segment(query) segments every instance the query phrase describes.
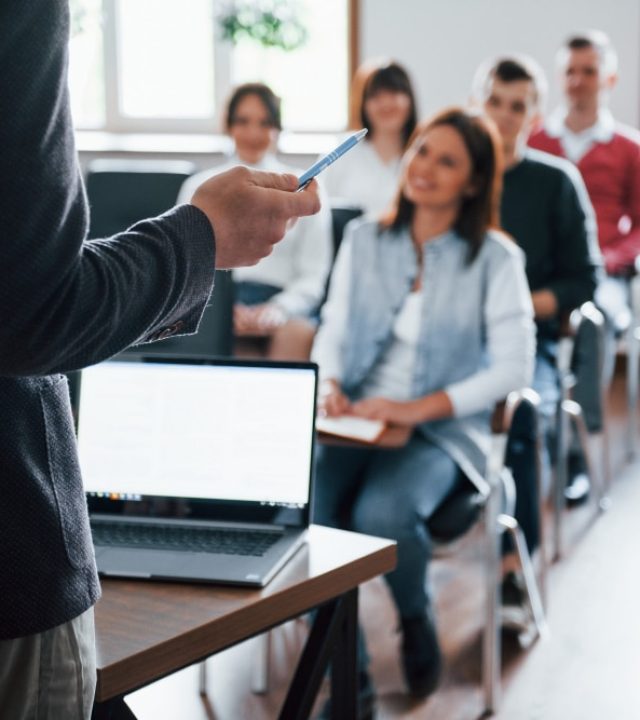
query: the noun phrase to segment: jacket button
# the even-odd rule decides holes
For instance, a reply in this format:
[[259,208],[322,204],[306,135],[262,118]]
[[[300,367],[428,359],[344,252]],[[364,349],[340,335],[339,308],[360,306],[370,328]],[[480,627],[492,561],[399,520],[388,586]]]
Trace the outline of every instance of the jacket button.
[[159,340],[167,338],[173,335],[179,331],[184,325],[183,321],[178,321],[173,324],[158,332],[152,339],[155,340]]

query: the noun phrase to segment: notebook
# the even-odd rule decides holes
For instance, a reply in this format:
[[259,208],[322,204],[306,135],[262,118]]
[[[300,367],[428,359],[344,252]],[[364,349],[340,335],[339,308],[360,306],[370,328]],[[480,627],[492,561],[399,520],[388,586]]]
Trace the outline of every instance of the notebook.
[[378,420],[372,420],[355,416],[346,415],[333,418],[327,417],[318,417],[316,420],[316,428],[318,432],[339,437],[361,441],[374,444],[381,436],[386,428],[386,423]]
[[150,356],[135,360],[119,358],[83,370],[78,405],[78,444],[99,573],[104,576],[228,583],[263,587],[303,544],[310,517],[314,460],[314,428],[317,370],[315,364]]

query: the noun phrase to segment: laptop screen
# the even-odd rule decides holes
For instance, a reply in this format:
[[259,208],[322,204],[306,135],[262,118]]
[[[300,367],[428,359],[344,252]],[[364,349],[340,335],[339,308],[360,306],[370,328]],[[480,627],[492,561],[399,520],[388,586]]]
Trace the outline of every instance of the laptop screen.
[[100,511],[109,506],[109,501],[139,509],[160,497],[221,504],[249,504],[275,508],[302,508],[308,506],[313,465],[316,369],[312,364],[167,359],[149,358],[149,362],[109,361],[82,371],[78,419],[78,442],[81,467],[88,500],[101,499]]

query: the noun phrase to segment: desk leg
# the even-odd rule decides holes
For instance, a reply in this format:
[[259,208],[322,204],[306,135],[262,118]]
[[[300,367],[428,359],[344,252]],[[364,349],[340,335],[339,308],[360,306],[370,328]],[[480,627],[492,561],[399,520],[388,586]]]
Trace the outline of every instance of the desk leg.
[[331,667],[332,720],[339,720],[357,717],[357,628],[358,598],[357,589],[343,597],[344,609],[344,617],[338,629],[339,637],[334,645]]
[[324,676],[330,663],[332,667],[331,683],[332,699],[332,718],[339,720],[355,720],[357,704],[356,660],[357,620],[358,589],[355,588],[342,596],[320,607],[315,618],[288,693],[279,716],[281,720],[306,720],[310,714]]
[[120,697],[101,703],[94,704],[91,720],[137,720],[134,714],[125,702],[124,698]]

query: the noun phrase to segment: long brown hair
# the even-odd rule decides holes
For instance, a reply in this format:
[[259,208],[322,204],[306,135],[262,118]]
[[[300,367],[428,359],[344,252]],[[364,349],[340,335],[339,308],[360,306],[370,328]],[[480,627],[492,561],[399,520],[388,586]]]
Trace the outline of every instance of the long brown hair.
[[365,101],[379,91],[384,90],[402,93],[408,96],[410,101],[410,108],[408,116],[402,131],[405,148],[416,126],[417,120],[417,114],[415,94],[407,71],[398,63],[387,60],[371,60],[364,63],[356,70],[352,82],[350,96],[350,108],[349,127],[354,130],[367,128],[369,132],[368,139],[373,136],[373,129],[364,107]]
[[[472,196],[464,197],[453,227],[460,236],[470,244],[469,263],[476,257],[488,229],[499,227],[499,205],[502,182],[503,161],[501,144],[495,127],[492,122],[474,110],[454,107],[443,110],[428,120],[418,124],[410,140],[408,149],[403,160],[406,173],[406,162],[415,145],[424,134],[437,126],[450,126],[459,133],[470,156],[472,167],[471,180],[476,191]],[[396,230],[410,226],[415,210],[415,204],[404,195],[405,178],[403,178],[394,203],[388,215],[381,220],[381,227]]]

